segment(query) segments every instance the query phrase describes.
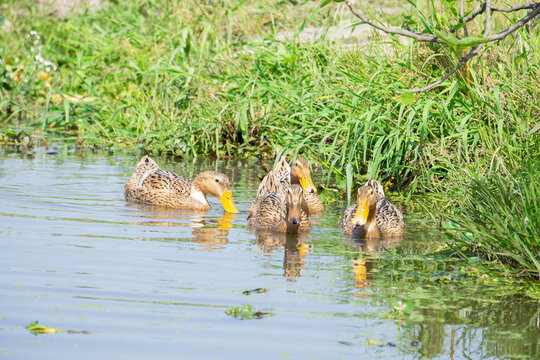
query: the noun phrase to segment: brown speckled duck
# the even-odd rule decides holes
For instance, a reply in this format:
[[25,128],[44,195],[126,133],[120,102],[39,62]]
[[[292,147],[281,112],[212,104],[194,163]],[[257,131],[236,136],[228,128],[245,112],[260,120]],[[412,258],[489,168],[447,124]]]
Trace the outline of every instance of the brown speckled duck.
[[290,184],[290,168],[284,157],[282,158],[274,171],[269,172],[263,179],[259,185],[255,200],[252,202],[248,208],[248,219],[255,213],[257,212],[260,204],[265,197],[272,193],[280,194],[283,198]]
[[306,159],[298,158],[292,163],[291,168],[291,184],[298,184],[303,187],[304,193],[304,197],[308,205],[309,215],[322,214],[324,207],[322,203],[317,194],[317,191],[312,181],[310,171],[309,163]]
[[129,200],[136,200],[147,203],[181,209],[200,210],[205,211],[211,209],[207,201],[206,194],[211,194],[218,197],[226,211],[236,213],[238,212],[234,204],[229,179],[225,174],[219,172],[209,171],[202,172],[192,181],[174,173],[160,169],[156,162],[146,155],[140,161],[137,166],[134,173],[125,185],[125,197]]
[[297,185],[292,185],[285,187],[281,184],[279,176],[271,170],[265,177],[262,182],[255,200],[249,209],[248,222],[255,229],[282,233],[297,234],[307,231],[311,228],[307,212],[307,204],[304,198],[304,193],[301,186]]
[[341,221],[342,230],[344,234],[360,238],[393,238],[403,236],[404,230],[404,222],[402,212],[385,197],[384,190],[381,184],[374,179],[370,179],[366,184],[358,189],[357,196],[357,202],[346,209]]

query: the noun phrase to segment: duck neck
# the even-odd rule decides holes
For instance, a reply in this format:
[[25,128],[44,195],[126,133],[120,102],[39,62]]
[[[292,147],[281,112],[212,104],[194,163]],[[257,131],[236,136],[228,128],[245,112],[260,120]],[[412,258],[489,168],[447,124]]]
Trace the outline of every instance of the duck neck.
[[194,179],[193,184],[191,188],[190,195],[191,198],[204,205],[208,205],[208,200],[207,202],[206,196],[207,190],[206,192],[202,183],[198,177]]
[[293,224],[286,221],[286,232],[289,234],[298,234],[298,233],[300,229],[300,224]]
[[369,238],[380,237],[380,234],[378,226],[376,222],[376,214],[377,210],[376,208],[376,204],[373,205],[375,206],[370,206],[370,208],[367,220],[365,225],[366,231],[366,237]]
[[359,238],[376,238],[380,237],[380,232],[378,226],[376,222],[376,206],[370,206],[369,213],[365,224],[361,225],[357,225],[353,230],[353,234]]
[[376,222],[374,216],[372,220],[368,219],[368,221],[365,225],[366,231],[366,233],[365,237],[368,238],[378,238],[380,237],[380,233],[379,228]]

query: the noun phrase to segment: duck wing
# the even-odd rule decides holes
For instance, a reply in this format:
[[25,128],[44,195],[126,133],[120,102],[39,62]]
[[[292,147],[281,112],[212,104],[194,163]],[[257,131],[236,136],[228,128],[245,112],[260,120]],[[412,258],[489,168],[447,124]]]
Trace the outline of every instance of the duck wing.
[[354,227],[355,227],[352,222],[352,218],[353,218],[357,210],[357,204],[355,201],[355,203],[349,206],[345,211],[342,217],[340,224],[343,233],[348,235],[352,234]]
[[382,237],[395,237],[402,236],[404,232],[404,220],[402,212],[393,204],[386,198],[382,198],[377,201],[377,206],[376,221],[380,231]]
[[382,237],[395,237],[403,235],[404,229],[404,220],[402,212],[386,198],[384,189],[381,183],[373,178],[372,178],[367,181],[366,186],[370,186],[375,190],[377,201],[377,206],[376,221]]
[[284,199],[285,190],[280,180],[273,171],[270,171],[263,179],[259,185],[256,197],[254,201],[250,205],[248,209],[248,222],[253,215],[253,214],[257,213],[259,207],[261,203],[268,195],[273,194],[283,194],[281,197]]
[[262,198],[248,218],[248,221],[258,229],[261,230],[275,230],[279,231],[283,226],[286,232],[286,225],[285,221],[286,215],[286,205],[281,196],[275,193],[271,193]]
[[146,171],[138,186],[134,192],[138,200],[155,204],[173,207],[179,207],[187,201],[191,194],[192,181],[174,173],[158,168]]
[[305,198],[307,205],[308,203],[308,208],[310,216],[313,215],[316,217],[321,215],[324,209],[324,206],[317,193],[304,192],[304,200]]
[[280,161],[277,165],[274,171],[274,173],[279,182],[283,187],[284,191],[285,190],[290,186],[291,182],[291,169],[285,158],[286,157],[282,157]]
[[137,189],[141,183],[141,181],[145,175],[154,170],[159,169],[159,167],[155,161],[148,156],[144,156],[138,163],[134,172],[128,181],[125,185],[125,197],[128,199],[136,199],[135,194]]

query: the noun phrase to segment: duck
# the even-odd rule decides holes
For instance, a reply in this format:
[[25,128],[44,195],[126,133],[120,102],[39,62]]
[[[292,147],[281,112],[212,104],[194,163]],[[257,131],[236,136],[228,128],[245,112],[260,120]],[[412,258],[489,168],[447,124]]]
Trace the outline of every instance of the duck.
[[404,220],[402,212],[386,198],[382,184],[373,178],[368,180],[366,184],[358,189],[357,194],[357,202],[346,209],[340,223],[344,234],[359,238],[371,239],[376,238],[393,238],[402,237],[404,233]]
[[318,196],[316,188],[313,183],[311,178],[309,162],[303,158],[298,158],[292,163],[290,176],[291,180],[291,184],[299,184],[304,189],[304,197],[307,203],[310,216],[317,214],[322,214],[324,207],[321,200]]
[[308,215],[307,204],[304,198],[304,191],[300,185],[295,184],[285,187],[280,181],[280,175],[271,170],[262,181],[259,187],[257,197],[250,207],[248,218],[248,222],[250,226],[258,230],[290,234],[298,234],[308,231],[311,227]]
[[[259,185],[255,199],[248,208],[248,219],[259,210],[258,208],[264,198],[271,193],[275,193],[284,197],[287,190],[290,185],[290,167],[284,157],[282,158],[276,167],[274,171],[270,171],[263,179]],[[272,176],[268,176],[271,172]]]
[[213,171],[206,171],[199,174],[193,181],[171,172],[161,169],[154,160],[145,155],[138,163],[132,176],[125,185],[125,200],[134,200],[155,205],[181,209],[205,211],[209,210],[210,206],[206,198],[207,194],[217,195],[226,212],[239,213],[234,203],[229,179],[224,173]]

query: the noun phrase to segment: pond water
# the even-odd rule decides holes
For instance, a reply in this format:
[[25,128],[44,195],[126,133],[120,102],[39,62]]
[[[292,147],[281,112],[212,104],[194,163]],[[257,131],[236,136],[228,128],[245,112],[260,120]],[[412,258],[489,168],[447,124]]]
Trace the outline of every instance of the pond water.
[[[323,217],[313,220],[313,230],[302,238],[256,235],[247,228],[246,210],[255,195],[259,178],[265,171],[257,161],[207,160],[177,162],[156,157],[156,161],[164,168],[192,178],[201,170],[221,170],[232,180],[234,200],[241,214],[226,214],[216,197],[208,197],[213,209],[202,214],[131,204],[123,200],[123,188],[139,157],[78,154],[66,147],[55,151],[39,150],[32,156],[9,152],[0,157],[0,356],[9,359],[41,358],[114,359],[224,359],[255,358],[259,359],[484,358],[539,358],[540,325],[538,302],[526,297],[501,294],[493,283],[438,281],[459,274],[460,263],[426,255],[442,241],[430,235],[411,214],[406,216],[409,232],[400,243],[358,243],[341,236],[338,225],[344,203],[330,203]],[[248,304],[269,315],[260,319],[240,320],[226,314],[227,309]],[[41,325],[60,329],[58,333],[34,335],[24,327],[37,319]],[[268,291],[246,295],[242,292],[258,288]]]

